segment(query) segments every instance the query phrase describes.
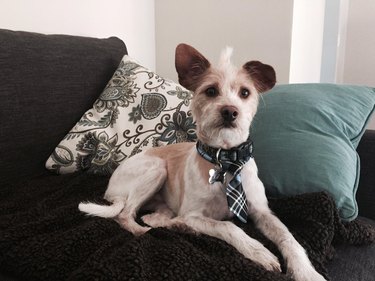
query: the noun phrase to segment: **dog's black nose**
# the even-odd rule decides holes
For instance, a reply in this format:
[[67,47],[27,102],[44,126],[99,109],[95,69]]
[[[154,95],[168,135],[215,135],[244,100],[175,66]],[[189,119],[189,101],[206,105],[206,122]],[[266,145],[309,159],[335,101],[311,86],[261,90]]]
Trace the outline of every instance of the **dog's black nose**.
[[224,106],[221,110],[221,116],[223,117],[224,121],[229,122],[233,122],[238,116],[238,112],[236,107],[232,106]]

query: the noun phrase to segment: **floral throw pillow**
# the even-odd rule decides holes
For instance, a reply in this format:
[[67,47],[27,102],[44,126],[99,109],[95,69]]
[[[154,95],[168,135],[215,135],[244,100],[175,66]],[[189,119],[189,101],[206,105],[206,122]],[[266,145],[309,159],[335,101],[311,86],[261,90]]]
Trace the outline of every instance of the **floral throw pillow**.
[[45,164],[47,168],[61,174],[84,170],[99,174],[111,174],[122,161],[142,151],[147,148],[179,142],[195,141],[196,137],[195,130],[195,124],[188,107],[193,94],[178,84],[164,79],[158,75],[142,66],[130,57],[125,55],[116,71],[104,90],[96,101],[91,109],[86,112],[55,149]]

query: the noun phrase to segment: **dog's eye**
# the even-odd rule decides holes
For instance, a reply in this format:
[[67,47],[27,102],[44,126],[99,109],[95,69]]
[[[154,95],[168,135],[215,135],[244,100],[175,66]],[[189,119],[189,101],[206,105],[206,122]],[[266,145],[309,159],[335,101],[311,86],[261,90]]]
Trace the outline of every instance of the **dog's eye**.
[[240,90],[240,94],[241,98],[247,98],[250,94],[249,90],[245,88],[243,88]]
[[208,88],[207,88],[205,92],[206,96],[211,97],[215,97],[219,94],[218,93],[215,87],[210,87]]

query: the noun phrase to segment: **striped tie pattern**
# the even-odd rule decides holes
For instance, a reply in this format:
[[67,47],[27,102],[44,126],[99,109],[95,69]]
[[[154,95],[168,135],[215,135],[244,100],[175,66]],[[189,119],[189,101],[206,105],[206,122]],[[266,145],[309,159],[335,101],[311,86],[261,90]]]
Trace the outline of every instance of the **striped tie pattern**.
[[246,196],[242,186],[241,177],[239,173],[227,184],[226,191],[228,206],[230,211],[241,221],[245,223],[247,222],[247,211],[248,211],[247,207]]

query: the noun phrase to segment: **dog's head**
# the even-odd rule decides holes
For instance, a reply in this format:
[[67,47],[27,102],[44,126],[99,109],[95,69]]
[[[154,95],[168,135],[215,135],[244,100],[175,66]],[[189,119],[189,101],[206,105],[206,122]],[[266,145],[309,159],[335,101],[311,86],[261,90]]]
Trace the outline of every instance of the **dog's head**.
[[180,84],[186,88],[194,92],[191,107],[192,113],[197,125],[197,137],[204,143],[213,147],[228,149],[235,147],[247,140],[249,133],[249,128],[257,109],[259,94],[272,88],[275,84],[276,78],[274,69],[270,66],[257,61],[250,61],[246,63],[240,68],[236,68],[231,62],[232,48],[226,48],[222,53],[219,63],[217,67],[213,67],[207,59],[194,48],[185,44],[179,44],[176,49],[175,63],[178,74]]

